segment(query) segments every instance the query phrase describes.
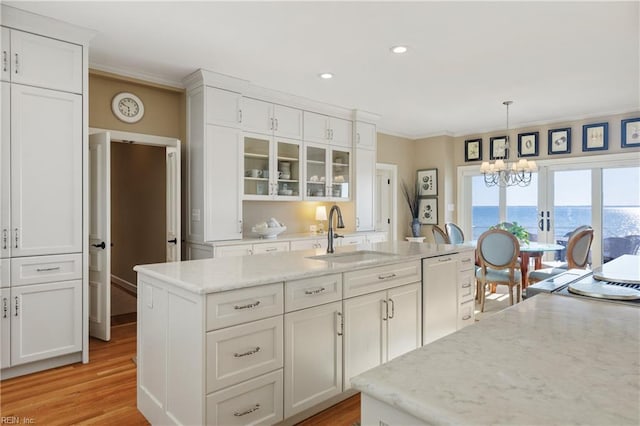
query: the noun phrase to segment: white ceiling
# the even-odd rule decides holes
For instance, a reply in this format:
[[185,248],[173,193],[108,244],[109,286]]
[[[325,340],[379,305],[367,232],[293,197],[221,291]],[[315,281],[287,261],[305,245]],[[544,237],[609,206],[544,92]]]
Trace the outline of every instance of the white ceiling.
[[[640,2],[475,2],[6,2],[10,5],[98,31],[90,46],[90,66],[125,74],[136,73],[152,80],[176,84],[199,67],[238,77],[260,86],[340,106],[381,114],[380,130],[413,138],[443,134],[462,135],[505,128],[504,100],[511,99],[511,127],[515,127],[640,110]],[[411,50],[405,55],[392,55],[388,49],[395,44],[407,44]],[[328,70],[336,75],[333,80],[320,80],[317,75]]]

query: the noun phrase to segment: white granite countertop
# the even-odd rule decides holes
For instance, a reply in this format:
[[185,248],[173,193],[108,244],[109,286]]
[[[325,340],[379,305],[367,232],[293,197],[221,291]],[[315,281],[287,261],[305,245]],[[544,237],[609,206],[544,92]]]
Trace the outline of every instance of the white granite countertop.
[[[226,246],[256,243],[263,243],[280,242],[315,239],[327,239],[327,235],[326,232],[321,234],[308,232],[300,233],[284,233],[279,235],[274,238],[265,238],[259,237],[255,232],[250,232],[250,236],[245,236],[239,240],[228,240],[205,243],[205,245],[220,246]],[[370,234],[380,233],[380,231],[344,232],[340,230],[339,234],[346,237],[359,236],[363,237]]]
[[390,264],[472,250],[472,248],[452,245],[423,244],[395,241],[336,248],[336,254],[359,250],[373,250],[394,255],[381,259],[344,263],[335,263],[317,259],[310,259],[309,256],[326,254],[326,249],[271,253],[237,257],[229,257],[135,266],[135,271],[157,278],[198,294],[211,293],[266,284],[281,281],[355,270],[380,265]]
[[450,335],[355,377],[351,382],[356,389],[431,424],[491,424],[526,425],[575,424],[606,425],[640,424],[640,307],[585,300],[557,295],[540,294]]

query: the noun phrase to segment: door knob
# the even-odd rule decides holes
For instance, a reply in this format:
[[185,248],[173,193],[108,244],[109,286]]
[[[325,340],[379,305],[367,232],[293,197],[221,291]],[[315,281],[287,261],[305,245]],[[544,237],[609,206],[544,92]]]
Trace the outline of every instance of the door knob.
[[104,241],[99,244],[92,244],[93,247],[104,249],[106,248],[106,245]]
[[177,244],[177,238],[174,238],[174,239],[166,241],[169,243]]

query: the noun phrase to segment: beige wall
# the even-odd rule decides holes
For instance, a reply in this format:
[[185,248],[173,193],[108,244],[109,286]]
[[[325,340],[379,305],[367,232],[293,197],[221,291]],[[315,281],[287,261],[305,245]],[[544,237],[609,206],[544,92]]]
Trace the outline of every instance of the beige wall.
[[132,268],[137,264],[166,262],[166,180],[165,149],[160,147],[112,142],[111,147],[111,206],[112,274],[131,283],[136,285],[136,275]]

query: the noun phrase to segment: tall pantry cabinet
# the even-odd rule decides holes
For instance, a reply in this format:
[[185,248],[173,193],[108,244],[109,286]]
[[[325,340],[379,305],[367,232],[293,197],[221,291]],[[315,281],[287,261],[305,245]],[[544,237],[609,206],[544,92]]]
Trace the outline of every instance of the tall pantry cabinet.
[[1,103],[2,107],[0,159],[0,280],[1,290],[0,303],[1,375],[3,379],[74,362],[88,361],[87,270],[88,259],[86,239],[86,183],[87,95],[87,43],[91,34],[87,31],[2,5]]

